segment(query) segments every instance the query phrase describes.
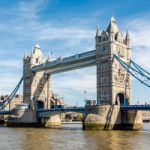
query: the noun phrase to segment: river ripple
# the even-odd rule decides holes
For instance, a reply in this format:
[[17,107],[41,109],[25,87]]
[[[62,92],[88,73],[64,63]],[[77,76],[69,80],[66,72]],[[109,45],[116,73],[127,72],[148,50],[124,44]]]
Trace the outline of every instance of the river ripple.
[[115,150],[150,150],[150,123],[146,123],[148,124],[144,124],[144,129],[140,131],[83,131],[82,128],[81,124],[75,124],[71,125],[67,124],[63,125],[61,129],[57,129],[37,128],[11,128],[1,127],[0,130],[0,150],[61,150]]

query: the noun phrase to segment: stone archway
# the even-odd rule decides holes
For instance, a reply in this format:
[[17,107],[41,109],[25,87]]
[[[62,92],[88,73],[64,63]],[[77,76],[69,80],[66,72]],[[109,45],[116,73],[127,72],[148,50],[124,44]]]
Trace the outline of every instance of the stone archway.
[[125,95],[123,93],[119,93],[116,95],[116,99],[115,104],[118,105],[125,105]]
[[44,109],[44,102],[42,101],[36,101],[36,108],[39,109]]

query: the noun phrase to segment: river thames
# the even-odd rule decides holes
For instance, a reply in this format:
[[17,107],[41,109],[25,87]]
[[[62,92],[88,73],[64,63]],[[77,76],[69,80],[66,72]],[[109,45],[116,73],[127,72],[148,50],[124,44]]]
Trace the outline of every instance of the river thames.
[[61,150],[115,150],[149,150],[150,148],[150,123],[145,123],[144,126],[143,130],[139,131],[88,131],[82,130],[82,125],[80,124],[63,124],[61,129],[36,128],[14,128],[0,127],[0,150]]

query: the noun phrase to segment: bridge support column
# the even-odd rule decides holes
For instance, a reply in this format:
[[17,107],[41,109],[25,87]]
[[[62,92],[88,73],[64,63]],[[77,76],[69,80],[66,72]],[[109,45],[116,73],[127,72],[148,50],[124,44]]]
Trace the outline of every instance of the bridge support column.
[[61,125],[61,120],[60,115],[52,115],[54,116],[47,117],[39,118],[38,123],[39,121],[39,126],[42,127],[56,127]]
[[122,123],[120,127],[122,129],[136,130],[139,130],[143,128],[143,124],[142,115],[141,111],[133,110],[122,110],[121,113],[121,117],[122,115],[121,120]]
[[96,105],[94,106],[90,106],[86,107],[85,113],[86,113],[83,123],[83,129],[90,129],[106,130],[137,130],[142,128],[142,123],[143,125],[141,114],[141,112],[137,111],[129,111],[123,112],[120,110],[120,106],[116,105],[102,105],[100,106]]
[[11,114],[8,118],[7,123],[6,121],[7,126],[14,127],[36,127],[37,125],[37,119],[36,112],[35,110],[31,110],[27,109],[26,110],[20,109],[20,110],[18,109],[13,115],[12,117]]

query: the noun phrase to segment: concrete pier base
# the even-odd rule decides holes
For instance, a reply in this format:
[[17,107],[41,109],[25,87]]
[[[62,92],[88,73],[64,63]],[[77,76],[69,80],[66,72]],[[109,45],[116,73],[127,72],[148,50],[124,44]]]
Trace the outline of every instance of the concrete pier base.
[[99,106],[97,105],[93,105],[95,106],[90,106],[86,107],[85,117],[83,123],[83,129],[89,130],[87,129],[98,130],[138,130],[142,128],[143,124],[141,113],[140,111],[122,111],[120,110],[120,106],[116,105],[103,105]]
[[61,125],[61,120],[59,115],[53,115],[53,116],[41,118],[38,120],[38,123],[40,127],[57,127]]
[[120,129],[133,130],[139,130],[143,128],[142,112],[141,111],[133,110],[130,110],[126,111],[121,111],[121,117],[122,115],[121,120],[121,126],[119,127]]
[[34,110],[27,109],[25,110],[17,110],[13,115],[9,116],[7,121],[6,124],[7,126],[12,127],[33,127],[37,126],[37,120],[36,111]]

